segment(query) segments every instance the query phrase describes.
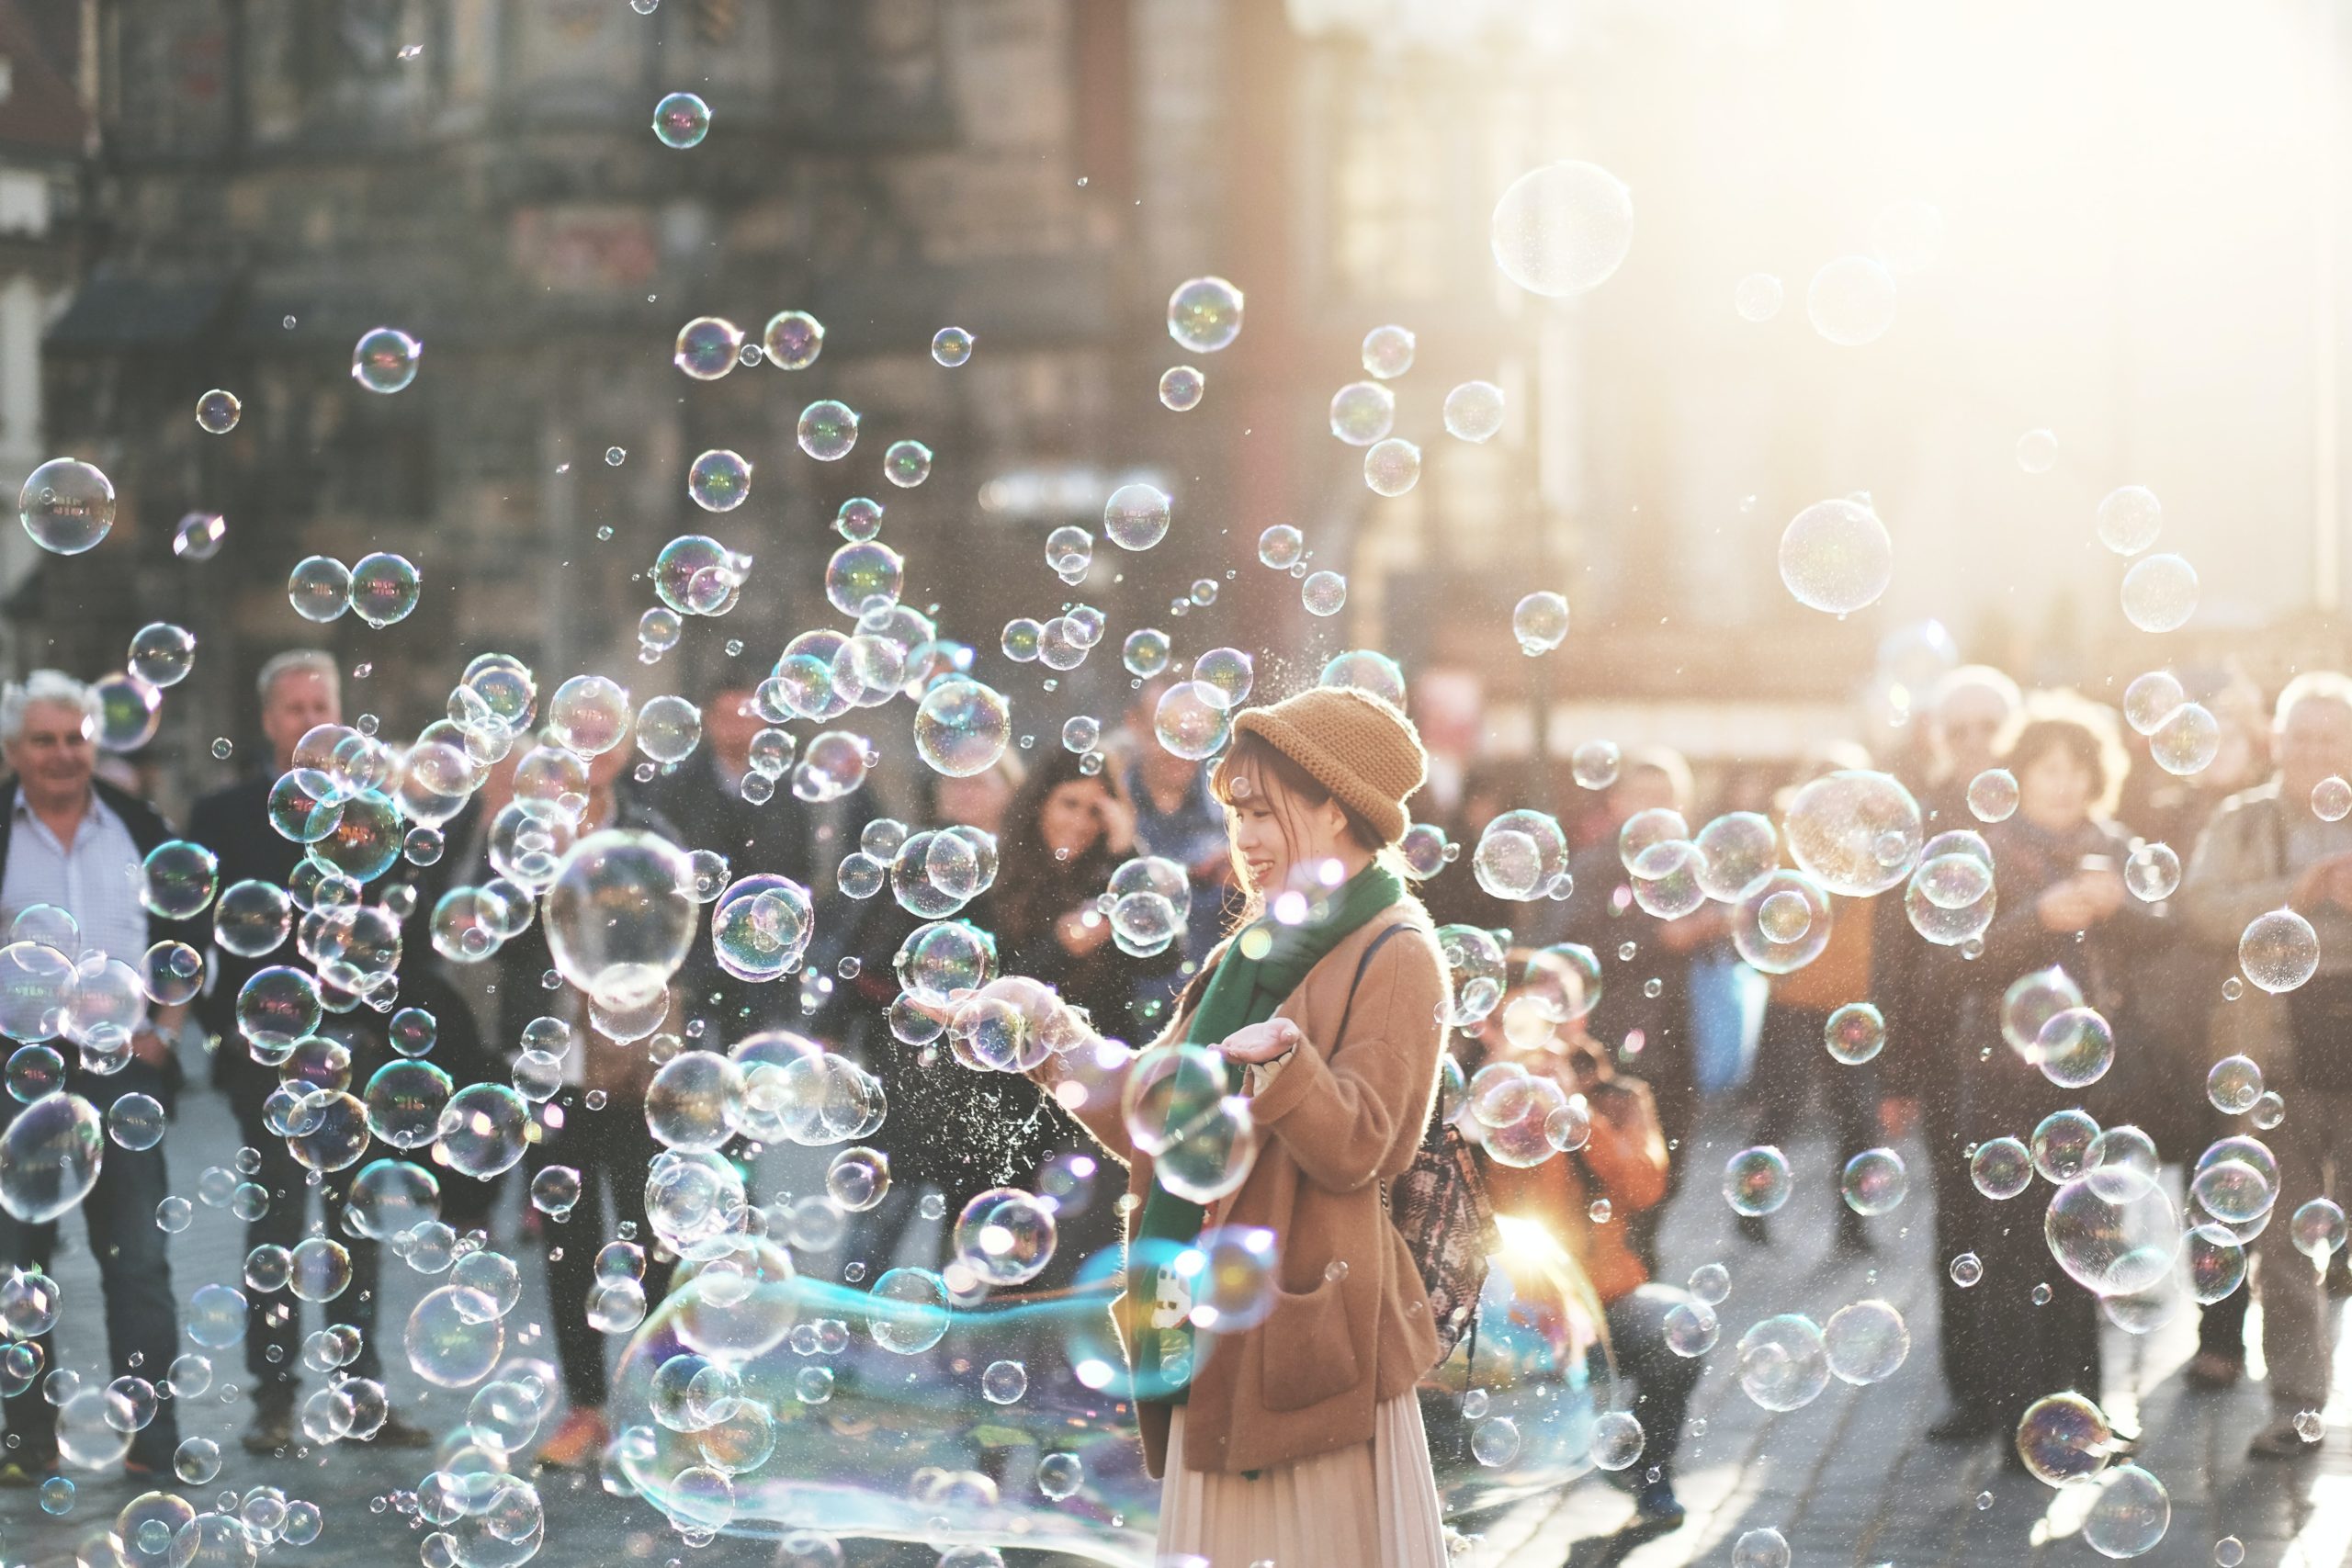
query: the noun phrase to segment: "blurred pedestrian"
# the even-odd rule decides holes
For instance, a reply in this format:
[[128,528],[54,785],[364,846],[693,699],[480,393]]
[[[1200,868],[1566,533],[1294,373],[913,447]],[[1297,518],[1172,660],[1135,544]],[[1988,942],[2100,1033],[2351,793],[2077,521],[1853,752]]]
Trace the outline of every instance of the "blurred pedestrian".
[[[249,880],[284,888],[290,885],[307,848],[274,828],[268,808],[273,787],[296,763],[297,748],[315,728],[341,726],[340,682],[336,663],[324,652],[299,649],[266,660],[257,678],[261,727],[269,745],[268,765],[198,801],[191,815],[188,837],[215,854],[220,890]],[[312,1175],[265,1120],[265,1104],[280,1082],[279,1071],[255,1058],[236,1021],[236,999],[246,980],[281,956],[232,953],[214,940],[208,953],[207,985],[195,1002],[197,1017],[212,1040],[211,1082],[227,1099],[245,1144],[261,1156],[251,1179],[267,1193],[266,1208],[246,1223],[246,1248],[296,1246],[303,1237]],[[294,1442],[300,1369],[300,1303],[290,1293],[251,1293],[244,1348],[254,1415],[242,1440],[249,1453],[275,1454]],[[352,1171],[329,1173],[318,1186],[325,1231],[346,1247],[352,1278],[343,1295],[321,1307],[322,1318],[358,1329],[359,1352],[349,1367],[350,1375],[383,1381],[376,1323],[380,1262],[379,1244],[342,1224]],[[458,1004],[435,1006],[435,1062],[463,1082],[477,1077],[470,1013]],[[352,1057],[354,1083],[359,1085],[390,1056],[372,1012],[356,1010],[324,1021],[322,1034],[336,1027]],[[404,942],[401,976],[403,1004],[418,1003],[423,976],[436,964],[430,945]],[[390,1413],[373,1440],[395,1448],[426,1447],[429,1434]]]
[[[2128,979],[2153,931],[2155,916],[2128,891],[2121,873],[2129,843],[2109,817],[2129,765],[2110,712],[2069,695],[2050,693],[2033,698],[2012,722],[1998,759],[2019,786],[2015,815],[1986,828],[2000,901],[1962,994],[1951,1055],[1929,1077],[1929,1095],[1953,1095],[1961,1142],[1930,1156],[1954,1167],[1938,1185],[1939,1207],[1952,1209],[1952,1245],[1976,1258],[1982,1280],[1961,1292],[1961,1309],[1939,1324],[1954,1406],[1930,1427],[1930,1436],[1948,1439],[2012,1432],[2029,1403],[2069,1387],[2098,1398],[2101,1374],[2098,1303],[2085,1287],[2052,1270],[2041,1224],[1974,1187],[1967,1150],[2005,1135],[2028,1142],[2047,1115],[2085,1105],[2086,1089],[2060,1086],[2040,1066],[2044,1044],[2008,1013],[2008,993],[2024,977],[2058,970],[2124,1039]],[[1945,1254],[1938,1265],[1950,1270],[1958,1254]]]
[[[0,782],[9,809],[0,820],[0,912],[10,923],[37,906],[62,912],[77,928],[69,961],[95,952],[139,970],[151,942],[187,934],[153,920],[140,897],[144,857],[173,837],[164,819],[143,802],[93,779],[99,704],[89,686],[60,671],[40,669],[0,694],[0,742],[10,776]],[[137,1150],[117,1141],[106,1148],[94,1184],[79,1203],[100,1280],[110,1363],[115,1376],[160,1380],[177,1352],[176,1305],[157,1206],[169,1193],[164,1144]],[[122,1061],[103,1074],[90,1069],[89,1054],[122,1043],[94,1037],[80,1048],[60,1042],[68,1057],[63,1087],[106,1114],[126,1095],[147,1095],[170,1112],[186,1078],[173,1046],[187,1010],[167,1005],[133,1020]],[[5,1401],[7,1451],[0,1460],[0,1485],[32,1485],[59,1466],[55,1412],[38,1377]],[[179,1440],[175,1403],[164,1399],[130,1439],[124,1472],[139,1481],[167,1474]],[[45,1272],[55,1254],[59,1222],[28,1223],[0,1211],[0,1264]],[[58,1371],[50,1335],[34,1339],[42,1374]],[[10,1120],[27,1111],[11,1097],[0,1113]],[[90,1303],[65,1303],[82,1316]]]
[[[1613,1547],[1631,1547],[1679,1528],[1686,1516],[1673,1485],[1673,1461],[1682,1437],[1686,1408],[1705,1364],[1687,1340],[1679,1352],[1669,1340],[1668,1326],[1679,1306],[1695,1328],[1700,1304],[1686,1292],[1652,1281],[1648,1269],[1628,1243],[1624,1221],[1656,1208],[1668,1195],[1668,1154],[1647,1085],[1616,1070],[1577,1020],[1546,1029],[1540,1010],[1512,1003],[1531,994],[1521,986],[1532,953],[1521,949],[1509,955],[1513,986],[1470,1038],[1457,1037],[1456,1056],[1468,1076],[1493,1062],[1510,1062],[1582,1099],[1589,1111],[1589,1136],[1583,1147],[1525,1168],[1481,1159],[1497,1217],[1524,1220],[1540,1227],[1579,1269],[1603,1307],[1609,1356],[1617,1376],[1631,1380],[1636,1392],[1628,1404],[1645,1432],[1634,1517],[1608,1539]],[[1522,1300],[1552,1290],[1539,1269],[1521,1269],[1509,1246],[1499,1257]],[[1576,972],[1558,968],[1554,980],[1570,989],[1569,1013],[1580,1006]],[[1546,1303],[1569,1318],[1575,1303]]]
[[[1828,1027],[1838,1010],[1869,998],[1876,911],[1860,901],[1833,897],[1829,936],[1818,955],[1799,969],[1770,977],[1750,1083],[1758,1111],[1749,1134],[1754,1144],[1781,1145],[1796,1132],[1809,1110],[1816,1104],[1834,1130],[1838,1168],[1881,1142],[1879,1073],[1874,1061],[1843,1065],[1827,1048]],[[1870,760],[1858,745],[1848,743],[1817,750],[1801,769],[1792,789],[1835,772],[1866,768]],[[1871,1250],[1863,1216],[1841,1201],[1836,1211],[1835,1246],[1842,1253],[1860,1256]],[[1770,1238],[1765,1217],[1742,1213],[1736,1223],[1741,1236],[1760,1245]]]
[[2320,785],[2352,779],[2352,678],[2334,671],[2311,671],[2290,680],[2276,703],[2273,731],[2277,775],[2223,803],[2198,841],[2177,896],[2182,916],[2201,942],[2235,954],[2248,926],[2259,917],[2288,908],[2309,920],[2317,936],[2317,969],[2303,984],[2278,996],[2258,987],[2212,1008],[2212,1055],[2245,1055],[2259,1065],[2266,1088],[2283,1096],[2290,1111],[2282,1122],[2261,1135],[2278,1160],[2278,1183],[2268,1224],[2252,1244],[2272,1418],[2249,1445],[2252,1458],[2286,1458],[2312,1451],[2318,1445],[2299,1429],[2298,1417],[2324,1409],[2331,1389],[2340,1311],[2311,1260],[2296,1250],[2288,1217],[2352,1168],[2352,818],[2327,819],[2314,807]]

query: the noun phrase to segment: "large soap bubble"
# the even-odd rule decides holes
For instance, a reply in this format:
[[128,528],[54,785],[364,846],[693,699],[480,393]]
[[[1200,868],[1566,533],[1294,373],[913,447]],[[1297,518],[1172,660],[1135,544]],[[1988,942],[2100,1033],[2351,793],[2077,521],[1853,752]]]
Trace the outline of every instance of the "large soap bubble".
[[548,947],[558,972],[603,1007],[620,1012],[645,1007],[660,996],[687,953],[696,925],[693,872],[685,855],[665,839],[641,829],[605,829],[582,840],[568,852],[545,900],[544,919]]
[[94,1187],[101,1168],[106,1140],[102,1117],[88,1100],[72,1093],[51,1092],[24,1107],[0,1135],[0,1209],[27,1224],[46,1223],[74,1208]]
[[1837,499],[1819,502],[1799,513],[1783,532],[1779,547],[1780,575],[1792,595],[1806,606],[1842,616],[1867,607],[1883,596],[1893,578],[1893,545],[1886,527],[1871,507],[1854,500]]
[[922,696],[914,723],[915,746],[925,765],[945,777],[968,777],[994,765],[1006,749],[1011,734],[1010,708],[1004,697],[988,685],[958,676],[940,682]]
[[1566,161],[1534,169],[1516,179],[1494,207],[1489,242],[1498,265],[1510,280],[1533,293],[1557,299],[1584,293],[1606,280],[1621,265],[1632,242],[1633,211],[1629,189],[1606,169],[1586,162]]
[[1907,876],[1921,847],[1921,811],[1908,790],[1890,773],[1847,769],[1813,781],[1797,792],[1787,811],[1786,830],[1790,851],[1800,867],[1833,894],[1864,897],[1897,886]]

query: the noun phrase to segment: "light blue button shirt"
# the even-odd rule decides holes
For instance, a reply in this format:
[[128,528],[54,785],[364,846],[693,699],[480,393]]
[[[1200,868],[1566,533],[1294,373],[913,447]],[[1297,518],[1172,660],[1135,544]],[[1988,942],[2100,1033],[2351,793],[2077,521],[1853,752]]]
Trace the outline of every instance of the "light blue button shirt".
[[13,823],[5,876],[0,876],[0,916],[10,921],[24,909],[37,904],[55,905],[67,910],[79,924],[85,953],[94,948],[137,968],[150,942],[148,916],[139,897],[144,861],[126,823],[94,792],[69,849],[31,808],[20,785],[11,806]]

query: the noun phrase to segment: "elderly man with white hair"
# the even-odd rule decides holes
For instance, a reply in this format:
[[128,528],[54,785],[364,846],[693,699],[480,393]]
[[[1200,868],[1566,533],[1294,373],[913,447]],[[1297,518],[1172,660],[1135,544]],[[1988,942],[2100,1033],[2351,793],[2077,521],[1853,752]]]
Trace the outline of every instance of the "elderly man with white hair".
[[[76,960],[96,951],[139,969],[151,942],[186,934],[151,919],[140,897],[144,858],[172,833],[148,805],[94,777],[97,701],[88,686],[59,671],[43,670],[0,694],[0,742],[12,777],[0,783],[0,917],[10,922],[40,906],[45,942],[74,942]],[[156,1208],[169,1191],[162,1144],[137,1150],[111,1139],[104,1147],[96,1181],[80,1202],[105,1295],[103,1304],[113,1375],[158,1380],[176,1352],[175,1301]],[[159,1006],[132,1033],[129,1055],[96,1060],[62,1039],[52,1043],[70,1058],[65,1087],[105,1113],[123,1096],[143,1094],[170,1108],[185,1077],[171,1047],[186,1010]],[[0,1456],[0,1484],[29,1485],[57,1468],[56,1416],[38,1380],[6,1401],[7,1448]],[[124,1471],[136,1481],[168,1473],[178,1440],[174,1404],[165,1400],[130,1440]],[[0,1210],[0,1264],[45,1270],[54,1251],[58,1222],[28,1223]],[[43,1373],[55,1367],[47,1336],[38,1341]],[[64,1310],[81,1316],[94,1303],[67,1301]],[[68,916],[77,935],[63,934]]]
[[2261,1066],[2265,1086],[2283,1097],[2285,1118],[2268,1131],[2244,1128],[2275,1153],[2278,1180],[2266,1226],[2253,1242],[2272,1417],[2249,1446],[2252,1458],[2290,1458],[2315,1451],[2331,1385],[2338,1316],[2312,1258],[2299,1251],[2296,1211],[2352,1172],[2352,819],[2333,807],[2324,818],[2313,796],[2322,784],[2352,779],[2352,676],[2312,671],[2290,681],[2275,705],[2273,748],[2277,776],[2224,802],[2199,840],[2178,892],[2178,909],[2199,939],[2235,956],[2250,922],[2285,908],[2306,919],[2317,937],[2317,969],[2301,985],[2276,996],[2250,987],[2235,1000],[2217,1000],[2211,1015],[2211,1055],[2245,1055]]

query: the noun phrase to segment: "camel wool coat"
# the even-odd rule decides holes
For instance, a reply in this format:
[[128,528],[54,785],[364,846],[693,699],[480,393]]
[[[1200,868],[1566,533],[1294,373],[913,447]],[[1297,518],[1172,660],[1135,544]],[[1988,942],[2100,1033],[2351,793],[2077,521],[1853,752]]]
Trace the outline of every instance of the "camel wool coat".
[[[1214,1208],[1213,1224],[1268,1227],[1279,1237],[1275,1306],[1260,1325],[1236,1336],[1198,1332],[1182,1454],[1188,1472],[1254,1472],[1367,1442],[1374,1436],[1374,1406],[1410,1391],[1439,1358],[1427,1294],[1408,1247],[1383,1206],[1382,1183],[1407,1169],[1426,1131],[1436,1091],[1447,989],[1444,965],[1423,907],[1408,897],[1353,931],[1316,964],[1275,1014],[1296,1024],[1305,1039],[1251,1104],[1260,1146],[1244,1185]],[[1133,1146],[1120,1108],[1130,1062],[1103,1072],[1056,1057],[1037,1074],[1127,1171],[1132,1227],[1152,1186],[1152,1159]],[[1149,1473],[1163,1476],[1170,1413],[1166,1405],[1144,1404],[1137,1408]],[[1148,1308],[1154,1280],[1129,1278],[1112,1314],[1132,1361],[1131,1321]],[[1349,1002],[1360,961],[1383,929],[1408,926],[1374,954]],[[1174,1019],[1154,1044],[1181,1042],[1190,1009]]]

